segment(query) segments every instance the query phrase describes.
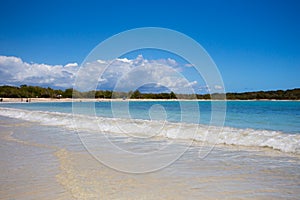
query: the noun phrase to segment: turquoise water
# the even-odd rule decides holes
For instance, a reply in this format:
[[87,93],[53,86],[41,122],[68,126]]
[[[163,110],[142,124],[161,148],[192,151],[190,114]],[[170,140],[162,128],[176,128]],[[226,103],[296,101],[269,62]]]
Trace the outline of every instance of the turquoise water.
[[[1,170],[0,177],[2,181],[1,192],[4,199],[71,199],[75,197],[82,199],[140,199],[221,199],[225,197],[232,199],[298,199],[300,188],[299,178],[300,154],[299,102],[245,101],[228,101],[226,110],[225,127],[208,126],[212,113],[211,102],[173,101],[131,102],[122,101],[121,102],[71,103],[12,103],[0,104],[0,124]],[[222,115],[222,102],[214,102],[216,113]]]
[[[264,151],[264,148],[249,151],[244,148],[219,146],[214,148],[207,157],[203,159],[199,158],[199,151],[203,151],[209,147],[193,145],[179,159],[175,160],[167,167],[154,173],[134,174],[123,173],[114,169],[120,169],[137,164],[148,166],[153,164],[155,160],[139,158],[130,162],[121,155],[109,150],[109,144],[100,136],[92,139],[99,152],[103,152],[108,158],[116,158],[117,166],[104,166],[101,159],[95,160],[96,153],[93,158],[74,132],[61,126],[50,126],[34,122],[0,116],[0,141],[1,157],[0,168],[1,188],[0,186],[1,199],[37,199],[41,200],[60,199],[193,199],[256,199],[299,199],[300,191],[300,160],[299,156],[273,151]],[[164,140],[149,140],[140,142],[124,137],[110,135],[109,140],[123,149],[136,152],[150,150],[154,151],[160,146],[167,146],[171,149],[168,155],[185,146],[184,143],[170,143]],[[164,158],[165,154],[156,151],[156,155]],[[27,114],[35,115],[37,113],[32,111]],[[55,115],[48,115],[54,120]],[[46,117],[45,113],[38,113],[42,115]]]
[[[155,105],[160,105],[159,109],[154,109],[152,113],[152,119],[156,119],[160,120],[166,117],[159,117],[159,114],[162,113],[162,107],[165,111],[167,121],[176,122],[181,122],[201,124],[209,124],[211,117],[211,102],[207,101],[201,101],[197,103],[186,101],[182,102],[174,101],[153,101],[141,102],[137,101],[137,102],[98,102],[94,103],[86,102],[82,102],[74,103],[76,107],[76,113],[90,115],[94,115],[94,107],[97,116],[106,117],[143,119],[150,120],[149,110]],[[245,129],[247,128],[265,130],[280,131],[286,133],[291,133],[295,134],[300,133],[300,102],[296,101],[228,101],[227,103],[226,111],[225,126]],[[26,103],[0,104],[1,107],[17,108],[21,109],[47,111],[53,112],[72,113],[72,102],[64,102],[58,103],[54,103]],[[180,106],[184,104],[184,110],[183,112]],[[125,106],[128,104],[128,108]]]

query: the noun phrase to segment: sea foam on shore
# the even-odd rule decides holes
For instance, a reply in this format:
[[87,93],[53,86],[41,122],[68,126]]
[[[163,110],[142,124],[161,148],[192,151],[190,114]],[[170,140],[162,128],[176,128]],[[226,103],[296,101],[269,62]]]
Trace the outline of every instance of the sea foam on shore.
[[[62,126],[72,130],[75,128],[81,131],[88,131],[96,133],[106,133],[120,135],[124,135],[124,131],[133,135],[144,137],[151,137],[153,136],[173,139],[190,140],[201,142],[205,142],[209,144],[220,144],[237,145],[253,147],[266,147],[284,152],[300,154],[300,134],[288,134],[277,131],[246,129],[241,129],[229,127],[214,127],[206,125],[183,123],[178,123],[157,121],[153,121],[138,119],[129,119],[111,118],[97,117],[67,113],[39,111],[32,111],[10,108],[0,108],[0,115],[34,122],[38,122],[42,124],[56,126]],[[74,126],[74,119],[71,118],[75,118],[75,121],[81,121]],[[100,123],[100,127],[96,125]]]

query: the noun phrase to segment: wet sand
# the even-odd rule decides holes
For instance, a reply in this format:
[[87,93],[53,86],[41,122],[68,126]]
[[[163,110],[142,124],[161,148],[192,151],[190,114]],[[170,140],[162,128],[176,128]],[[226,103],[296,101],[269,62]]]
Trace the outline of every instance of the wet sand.
[[[53,126],[44,126],[34,123],[4,117],[0,117],[0,126],[1,162],[0,169],[1,187],[0,194],[2,199],[139,199],[264,199],[297,199],[300,195],[300,187],[299,158],[275,151],[264,151],[260,149],[247,150],[237,147],[216,147],[205,160],[198,157],[199,148],[196,144],[178,160],[168,167],[153,173],[135,174],[123,173],[107,167],[90,155],[82,145],[77,134],[72,131]],[[105,147],[100,144],[99,148],[105,152]],[[113,156],[108,152],[108,156]]]
[[[27,99],[29,103],[30,102],[102,102],[121,101],[178,101],[220,101],[218,100],[214,100],[196,99],[125,99],[125,100],[121,98],[109,99],[105,99],[97,98],[99,99],[93,98],[62,98],[60,99],[54,98],[9,98],[2,98],[2,103],[27,103]],[[225,100],[228,101],[300,101],[300,100],[274,100],[263,99],[259,100]]]

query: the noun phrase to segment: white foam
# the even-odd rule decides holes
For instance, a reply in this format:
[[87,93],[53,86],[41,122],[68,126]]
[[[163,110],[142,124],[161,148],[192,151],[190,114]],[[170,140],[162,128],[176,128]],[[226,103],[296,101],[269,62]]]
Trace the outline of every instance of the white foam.
[[149,138],[154,137],[163,137],[173,139],[193,140],[215,144],[223,144],[238,145],[256,147],[267,147],[285,152],[300,154],[300,134],[288,134],[277,131],[246,129],[241,129],[229,127],[215,127],[204,125],[181,123],[175,123],[159,121],[152,121],[136,119],[123,119],[98,117],[83,115],[75,115],[68,113],[51,112],[41,111],[33,111],[9,108],[0,108],[0,115],[34,122],[38,122],[44,125],[58,126],[62,126],[65,128],[94,133],[110,133],[135,137]]

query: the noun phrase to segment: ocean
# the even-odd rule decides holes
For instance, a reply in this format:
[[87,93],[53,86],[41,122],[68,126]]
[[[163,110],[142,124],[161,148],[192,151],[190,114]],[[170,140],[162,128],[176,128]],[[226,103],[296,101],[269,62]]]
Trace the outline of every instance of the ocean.
[[200,199],[204,198],[209,199],[299,199],[300,192],[300,101],[294,101],[141,101],[124,101],[26,103],[0,103],[1,157],[1,198],[6,199]]

